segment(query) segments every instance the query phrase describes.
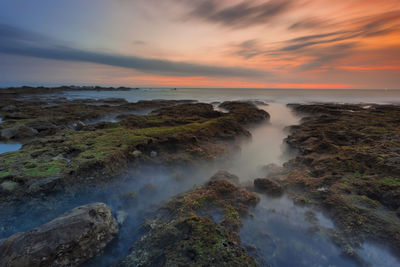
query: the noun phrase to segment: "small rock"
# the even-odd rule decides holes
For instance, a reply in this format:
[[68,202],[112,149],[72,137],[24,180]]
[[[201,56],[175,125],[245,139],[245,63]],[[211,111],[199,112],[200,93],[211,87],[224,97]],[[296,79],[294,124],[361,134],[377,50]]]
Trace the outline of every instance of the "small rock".
[[151,151],[150,156],[150,157],[154,157],[152,158],[157,157],[158,153],[155,151]]
[[15,182],[11,181],[4,181],[0,186],[3,190],[10,191],[10,192],[16,190],[19,186],[19,184]]
[[142,152],[138,150],[136,150],[131,153],[133,157],[134,156],[135,158],[139,158],[142,154]]
[[256,189],[262,192],[273,195],[281,195],[283,192],[283,188],[276,182],[266,178],[258,178],[254,180],[254,185]]
[[86,125],[84,122],[80,121],[79,121],[74,125],[76,125],[75,128],[76,130],[80,130],[84,128]]

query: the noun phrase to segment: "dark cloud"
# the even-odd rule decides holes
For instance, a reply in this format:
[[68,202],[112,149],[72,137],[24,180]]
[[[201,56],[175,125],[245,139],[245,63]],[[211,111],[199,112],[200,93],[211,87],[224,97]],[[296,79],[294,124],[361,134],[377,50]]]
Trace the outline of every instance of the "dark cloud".
[[227,6],[225,1],[217,0],[205,0],[196,5],[185,18],[188,19],[195,18],[207,21],[213,23],[217,23],[229,27],[242,28],[257,25],[264,24],[268,22],[272,19],[286,12],[292,4],[293,0],[273,0],[262,3],[256,3],[253,1],[244,1],[234,5],[229,5]]
[[250,39],[252,40],[247,40],[239,44],[234,46],[234,52],[233,54],[240,56],[246,59],[249,59],[256,56],[260,55],[264,53],[264,51],[258,40],[254,39]]
[[0,53],[41,58],[68,61],[77,61],[94,63],[133,69],[144,72],[153,73],[164,75],[193,76],[221,76],[232,77],[236,76],[243,77],[260,77],[265,76],[268,74],[259,70],[237,67],[225,67],[213,66],[184,62],[178,62],[160,59],[152,59],[139,57],[88,51],[63,45],[51,39],[21,29],[6,25],[0,25]]

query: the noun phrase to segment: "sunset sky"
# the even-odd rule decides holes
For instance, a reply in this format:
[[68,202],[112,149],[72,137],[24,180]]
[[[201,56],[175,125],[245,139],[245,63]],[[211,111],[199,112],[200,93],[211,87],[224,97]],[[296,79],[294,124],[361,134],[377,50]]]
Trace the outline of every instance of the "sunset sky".
[[59,85],[63,84],[128,86],[137,87],[249,87],[274,88],[353,88],[400,89],[400,0],[253,0],[67,0],[0,0],[0,86],[33,85]]

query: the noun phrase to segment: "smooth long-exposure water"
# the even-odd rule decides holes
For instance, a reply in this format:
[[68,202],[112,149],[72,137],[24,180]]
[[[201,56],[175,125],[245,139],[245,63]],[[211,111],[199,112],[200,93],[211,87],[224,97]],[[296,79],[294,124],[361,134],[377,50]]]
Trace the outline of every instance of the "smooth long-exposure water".
[[[191,169],[169,170],[160,168],[144,167],[106,187],[102,187],[80,192],[73,195],[67,194],[46,197],[29,205],[0,211],[0,239],[20,231],[25,231],[38,226],[74,207],[96,201],[104,202],[109,205],[121,224],[119,237],[107,249],[104,254],[99,256],[87,265],[92,266],[110,266],[118,259],[124,256],[129,248],[140,235],[140,224],[149,212],[155,211],[160,204],[175,195],[202,184],[217,170],[225,169],[239,176],[242,182],[248,182],[260,177],[265,177],[262,166],[272,163],[280,165],[296,155],[288,152],[282,142],[288,133],[284,130],[288,126],[299,123],[300,118],[292,113],[286,104],[290,102],[309,102],[378,103],[400,103],[400,91],[383,92],[370,91],[360,94],[360,91],[304,90],[289,90],[285,91],[252,89],[248,90],[228,89],[141,89],[121,92],[109,91],[101,92],[87,91],[69,92],[62,94],[70,99],[122,97],[131,102],[155,99],[192,99],[210,103],[217,101],[236,100],[258,100],[267,102],[268,106],[261,105],[271,116],[271,122],[251,129],[252,139],[241,144],[242,150],[228,161]],[[244,219],[240,234],[243,244],[257,260],[275,266],[353,266],[354,262],[342,257],[340,249],[331,242],[325,233],[334,227],[332,221],[320,212],[308,207],[297,207],[288,197],[274,198],[260,196],[262,201],[251,211],[255,216]],[[360,256],[373,266],[400,266],[400,262],[385,249],[369,243],[360,248]],[[129,206],[121,200],[121,194],[138,191],[137,204]],[[317,222],[310,223],[307,217],[312,213]],[[318,227],[319,231],[309,231],[313,228]]]

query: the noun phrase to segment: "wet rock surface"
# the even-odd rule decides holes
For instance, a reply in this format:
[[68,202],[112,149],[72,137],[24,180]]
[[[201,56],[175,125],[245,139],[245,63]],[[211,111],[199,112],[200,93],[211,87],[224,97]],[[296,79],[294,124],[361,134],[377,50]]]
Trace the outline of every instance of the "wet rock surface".
[[94,203],[78,207],[35,229],[28,232],[14,234],[10,237],[6,239],[0,240],[0,266],[6,266],[78,266],[85,262],[104,249],[104,247],[118,234],[118,226],[116,221],[113,217],[109,207],[102,203]]
[[[237,232],[241,224],[241,217],[247,215],[249,207],[256,205],[259,200],[257,196],[245,190],[237,187],[227,180],[214,180],[203,186],[177,196],[162,207],[155,218],[147,220],[144,224],[144,234],[132,247],[127,256],[117,266],[256,266],[256,262],[251,258],[240,244]],[[212,215],[219,212],[223,218],[221,222],[215,222]]]
[[[301,125],[292,128],[291,132],[286,141],[289,145],[299,151],[299,156],[284,165],[284,169],[279,172],[272,173],[269,177],[281,181],[292,194],[294,199],[306,204],[313,203],[327,209],[339,228],[339,233],[334,234],[334,241],[346,251],[354,251],[364,240],[373,240],[390,244],[396,250],[400,250],[400,219],[395,215],[399,208],[400,190],[400,165],[396,163],[396,159],[399,155],[400,141],[400,107],[387,105],[372,105],[367,109],[359,105],[318,104],[310,105],[289,105],[297,112],[307,116]],[[348,254],[352,257],[357,257],[354,252]]]

